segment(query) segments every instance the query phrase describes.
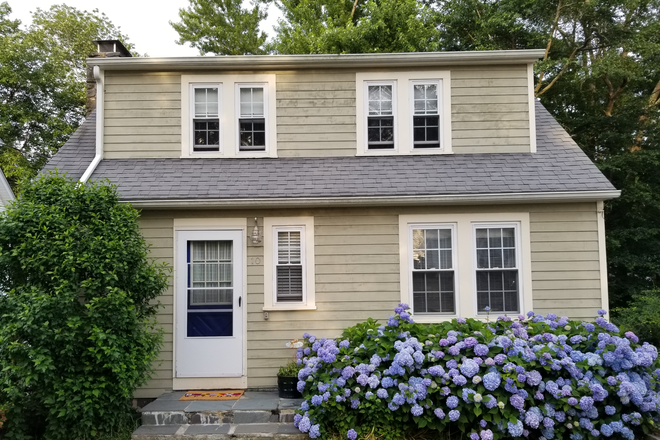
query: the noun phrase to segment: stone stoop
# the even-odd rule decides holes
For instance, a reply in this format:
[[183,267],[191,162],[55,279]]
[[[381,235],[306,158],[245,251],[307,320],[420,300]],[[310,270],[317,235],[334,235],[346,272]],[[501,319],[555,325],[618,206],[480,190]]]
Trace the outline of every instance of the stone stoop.
[[307,435],[303,434],[293,426],[293,417],[302,400],[292,399],[280,399],[275,392],[247,392],[237,401],[178,401],[184,392],[167,393],[141,409],[143,425],[132,434],[132,440],[221,440],[234,438],[249,439],[261,439],[268,438],[298,440],[306,439]]

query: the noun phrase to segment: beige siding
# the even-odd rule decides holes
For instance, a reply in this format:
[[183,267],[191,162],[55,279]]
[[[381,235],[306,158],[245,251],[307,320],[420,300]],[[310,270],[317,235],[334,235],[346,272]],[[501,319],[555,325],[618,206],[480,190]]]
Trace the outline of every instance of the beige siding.
[[104,156],[109,159],[146,157],[173,158],[181,157],[181,95],[180,74],[171,73],[115,72],[106,72],[105,89]]
[[277,100],[277,136],[279,157],[302,157],[347,156],[356,155],[356,126],[355,73],[297,72],[283,72],[277,74],[276,96]]
[[452,148],[455,153],[497,153],[530,152],[529,107],[527,76],[527,66],[481,66],[472,68],[460,67],[451,70],[452,130]]
[[[146,240],[152,244],[152,257],[171,266],[173,262],[173,218],[218,217],[238,218],[304,216],[314,216],[316,303],[316,310],[300,311],[270,311],[268,321],[263,318],[264,284],[263,247],[249,245],[247,249],[247,362],[249,387],[271,387],[275,385],[276,369],[293,354],[283,344],[307,331],[321,337],[333,337],[339,335],[343,329],[367,318],[386,319],[400,299],[398,216],[402,214],[530,212],[530,222],[533,304],[534,310],[541,313],[551,312],[577,319],[593,318],[601,302],[596,203],[511,206],[390,208],[374,209],[336,209],[229,211],[200,211],[178,212],[144,211],[141,223]],[[161,298],[163,305],[158,318],[166,332],[164,345],[154,379],[138,392],[137,397],[153,397],[172,387],[172,329],[173,295],[171,287]]]

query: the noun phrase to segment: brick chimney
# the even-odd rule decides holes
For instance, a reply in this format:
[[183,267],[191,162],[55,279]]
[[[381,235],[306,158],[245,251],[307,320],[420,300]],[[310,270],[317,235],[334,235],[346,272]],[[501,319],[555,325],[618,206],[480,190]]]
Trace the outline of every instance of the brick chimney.
[[[128,49],[118,40],[95,40],[94,42],[97,46],[97,53],[89,54],[89,58],[102,57],[132,57],[132,55]],[[97,87],[92,68],[88,66],[87,71],[86,109],[86,117],[96,108]]]

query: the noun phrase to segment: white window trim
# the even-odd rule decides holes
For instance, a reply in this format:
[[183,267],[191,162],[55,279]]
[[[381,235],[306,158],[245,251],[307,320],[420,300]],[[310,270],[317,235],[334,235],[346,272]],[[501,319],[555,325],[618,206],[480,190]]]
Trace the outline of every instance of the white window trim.
[[[315,310],[315,283],[314,240],[314,217],[264,217],[264,236],[263,240],[264,246],[264,311],[287,310]],[[302,246],[301,250],[303,261],[303,302],[277,302],[276,293],[276,273],[275,269],[276,259],[275,253],[276,249],[276,233],[281,230],[302,230],[301,239]]]
[[[357,156],[402,155],[452,154],[451,135],[451,108],[450,71],[441,71],[431,70],[427,71],[379,72],[362,72],[356,73],[356,96]],[[413,137],[412,126],[413,102],[412,86],[413,82],[439,82],[439,94],[442,98],[439,107],[441,131],[440,135],[441,149],[414,149],[412,141]],[[367,99],[368,85],[383,84],[394,84],[395,94],[393,101],[393,111],[395,123],[395,150],[369,150],[367,140],[367,118],[368,114],[367,105]]]
[[[232,157],[249,158],[268,157],[277,158],[276,118],[276,101],[275,96],[276,78],[275,74],[248,74],[244,75],[229,74],[225,75],[181,75],[181,158],[196,157],[225,158]],[[220,136],[220,152],[193,152],[192,131],[192,87],[206,84],[219,85],[222,96],[219,108]],[[239,151],[238,118],[238,85],[251,84],[264,86],[264,110],[266,114],[266,151]]]
[[[451,231],[452,245],[452,269],[454,273],[454,299],[455,307],[457,310],[460,296],[460,287],[458,281],[459,268],[457,262],[457,256],[456,223],[410,223],[408,226],[408,257],[412,263],[413,243],[413,229],[448,229]],[[412,283],[414,266],[409,264],[408,277],[408,286],[410,286],[409,304],[412,310],[413,306]],[[426,313],[421,313],[417,316],[435,317],[438,316],[456,316],[455,314],[445,313],[432,314]]]
[[[420,226],[432,224],[456,224],[456,266],[455,281],[457,294],[456,315],[437,315],[421,314],[415,315],[415,322],[430,323],[446,321],[458,317],[486,319],[486,315],[478,313],[476,298],[476,246],[474,242],[474,224],[500,225],[505,224],[517,224],[519,233],[519,245],[520,309],[522,313],[532,309],[532,293],[530,217],[528,212],[513,212],[509,213],[476,213],[399,215],[399,237],[406,237],[406,240],[399,240],[400,257],[401,301],[412,306],[411,236],[411,226]],[[490,313],[490,319],[494,319],[502,313]]]
[[[520,231],[520,222],[472,222],[472,241],[473,261],[472,265],[473,271],[473,289],[475,301],[475,313],[480,316],[485,316],[489,314],[482,310],[478,310],[476,304],[476,297],[477,287],[476,276],[478,269],[477,261],[476,232],[477,229],[500,228],[514,228],[514,235],[516,242],[515,250],[516,252],[516,266],[515,268],[518,272],[518,279],[522,281],[521,260],[521,247],[522,243]],[[519,307],[521,307],[522,301],[522,289],[523,283],[519,281],[519,290],[518,295]],[[504,313],[507,315],[514,315],[525,314],[527,310],[520,308],[518,312],[514,312]],[[490,314],[497,316],[503,313],[495,311]],[[507,270],[507,268],[501,268],[501,270]],[[509,267],[509,270],[514,269]]]

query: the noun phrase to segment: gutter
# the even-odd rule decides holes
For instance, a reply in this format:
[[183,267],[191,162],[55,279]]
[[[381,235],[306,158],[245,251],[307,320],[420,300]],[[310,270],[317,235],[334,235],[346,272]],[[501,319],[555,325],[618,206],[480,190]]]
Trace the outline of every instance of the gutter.
[[96,148],[95,157],[81,177],[79,181],[82,183],[86,183],[94,172],[103,158],[104,119],[104,71],[98,66],[93,66],[93,74],[96,81]]
[[331,207],[367,207],[390,206],[442,205],[502,204],[542,203],[555,202],[594,202],[612,199],[620,196],[621,190],[604,190],[603,191],[553,192],[490,194],[404,196],[396,197],[390,196],[293,198],[207,199],[173,199],[169,200],[165,199],[158,200],[121,198],[122,202],[131,203],[135,208],[146,209],[192,208],[211,209],[260,208]]
[[124,58],[95,58],[87,59],[88,65],[101,67],[105,70],[130,70],[134,71],[161,70],[226,70],[247,69],[251,70],[262,69],[293,69],[310,68],[314,69],[325,68],[346,68],[350,69],[367,68],[409,68],[446,66],[467,65],[519,64],[532,63],[543,57],[545,51],[541,49],[511,50],[448,52],[400,53],[338,54],[276,55],[209,56],[154,58],[146,57]]

